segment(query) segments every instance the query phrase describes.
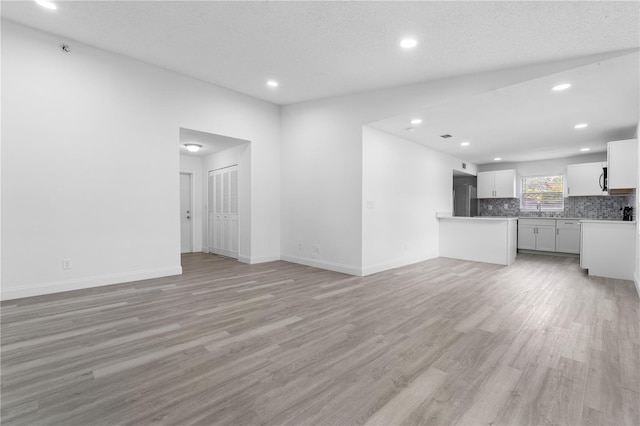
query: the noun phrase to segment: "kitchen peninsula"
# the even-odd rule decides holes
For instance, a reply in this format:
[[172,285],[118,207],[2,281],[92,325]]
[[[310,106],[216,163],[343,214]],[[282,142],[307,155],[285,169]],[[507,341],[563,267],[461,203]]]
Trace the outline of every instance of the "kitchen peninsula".
[[506,265],[510,265],[515,262],[517,250],[517,217],[468,217],[446,216],[439,218],[439,244],[440,256],[458,259]]

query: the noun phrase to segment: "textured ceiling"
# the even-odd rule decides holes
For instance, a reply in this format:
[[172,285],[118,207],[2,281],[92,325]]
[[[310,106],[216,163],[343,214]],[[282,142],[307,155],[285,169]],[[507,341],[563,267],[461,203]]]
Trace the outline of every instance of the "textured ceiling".
[[[639,47],[639,2],[515,2],[393,2],[265,2],[81,1],[58,1],[58,11],[45,10],[31,1],[2,1],[2,17],[61,36],[65,41],[77,40],[278,104],[284,104],[465,74]],[[400,49],[397,44],[406,34],[415,37],[419,45],[410,51]],[[278,79],[280,87],[272,90],[264,85],[268,78]]]
[[[640,114],[639,99],[640,88],[639,55],[634,53],[539,78],[454,102],[372,123],[372,127],[450,154],[478,164],[491,163],[496,156],[507,162],[515,162],[574,156],[581,154],[580,148],[590,148],[591,152],[606,151],[606,141],[633,138]],[[556,92],[550,89],[557,84],[565,82],[573,84],[568,90]],[[424,121],[418,125],[411,125],[410,120],[419,117]],[[588,127],[575,130],[574,124],[587,123]],[[471,144],[465,148],[459,144],[466,140]],[[441,134],[451,134],[452,138],[442,139]],[[415,130],[407,131],[411,126]]]
[[[184,128],[180,128],[180,135],[179,139],[180,151],[180,155],[183,155],[199,157],[205,157],[217,152],[243,144],[249,143],[250,141],[195,130]],[[202,149],[197,152],[189,152],[184,145],[190,143],[202,145]]]

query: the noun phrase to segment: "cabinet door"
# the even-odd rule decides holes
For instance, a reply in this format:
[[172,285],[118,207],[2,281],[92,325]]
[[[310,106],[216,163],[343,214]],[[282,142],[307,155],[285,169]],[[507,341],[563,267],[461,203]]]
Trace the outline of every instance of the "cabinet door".
[[567,166],[568,190],[568,196],[592,196],[603,195],[602,181],[603,177],[603,172],[602,163],[598,162],[594,163],[572,164]]
[[529,225],[518,225],[518,249],[536,250],[536,241],[535,226]]
[[556,233],[556,252],[570,253],[579,254],[580,238],[580,228],[557,228]]
[[556,252],[556,230],[555,226],[537,226],[536,239],[536,250],[545,251]]
[[637,139],[626,140],[611,142],[608,143],[608,183],[609,189],[623,189],[636,188],[637,184],[637,172],[638,168],[637,161]]
[[477,198],[481,199],[484,198],[494,198],[494,172],[477,172]]
[[503,170],[501,171],[495,171],[494,179],[495,193],[496,198],[517,198],[516,189],[516,177],[515,170]]

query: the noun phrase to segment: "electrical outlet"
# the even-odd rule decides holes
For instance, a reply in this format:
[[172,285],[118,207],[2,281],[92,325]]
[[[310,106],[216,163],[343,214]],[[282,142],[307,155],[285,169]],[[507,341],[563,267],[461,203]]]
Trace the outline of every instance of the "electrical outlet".
[[504,209],[508,209],[509,207],[510,206],[506,203],[502,206],[504,206]]
[[373,200],[368,200],[367,203],[367,209],[375,209],[375,204]]
[[71,269],[72,267],[72,261],[70,258],[66,258],[62,260],[62,268],[66,270]]
[[303,245],[302,243],[298,243],[298,250],[301,251],[303,250]]
[[312,258],[317,258],[319,254],[319,251],[320,249],[318,245],[314,245],[312,248]]
[[492,210],[493,206],[492,208],[492,205],[488,205],[488,210]]

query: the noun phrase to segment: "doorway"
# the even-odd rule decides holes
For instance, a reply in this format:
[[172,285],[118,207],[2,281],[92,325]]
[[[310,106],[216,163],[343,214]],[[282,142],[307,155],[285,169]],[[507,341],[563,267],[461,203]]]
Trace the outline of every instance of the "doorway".
[[239,234],[238,231],[238,164],[224,168],[215,170],[209,172],[208,181],[208,203],[209,209],[208,213],[209,231],[209,252],[233,258],[238,259]]
[[192,173],[184,173],[180,172],[180,226],[181,248],[181,253],[189,253],[193,252],[193,224],[192,191]]

